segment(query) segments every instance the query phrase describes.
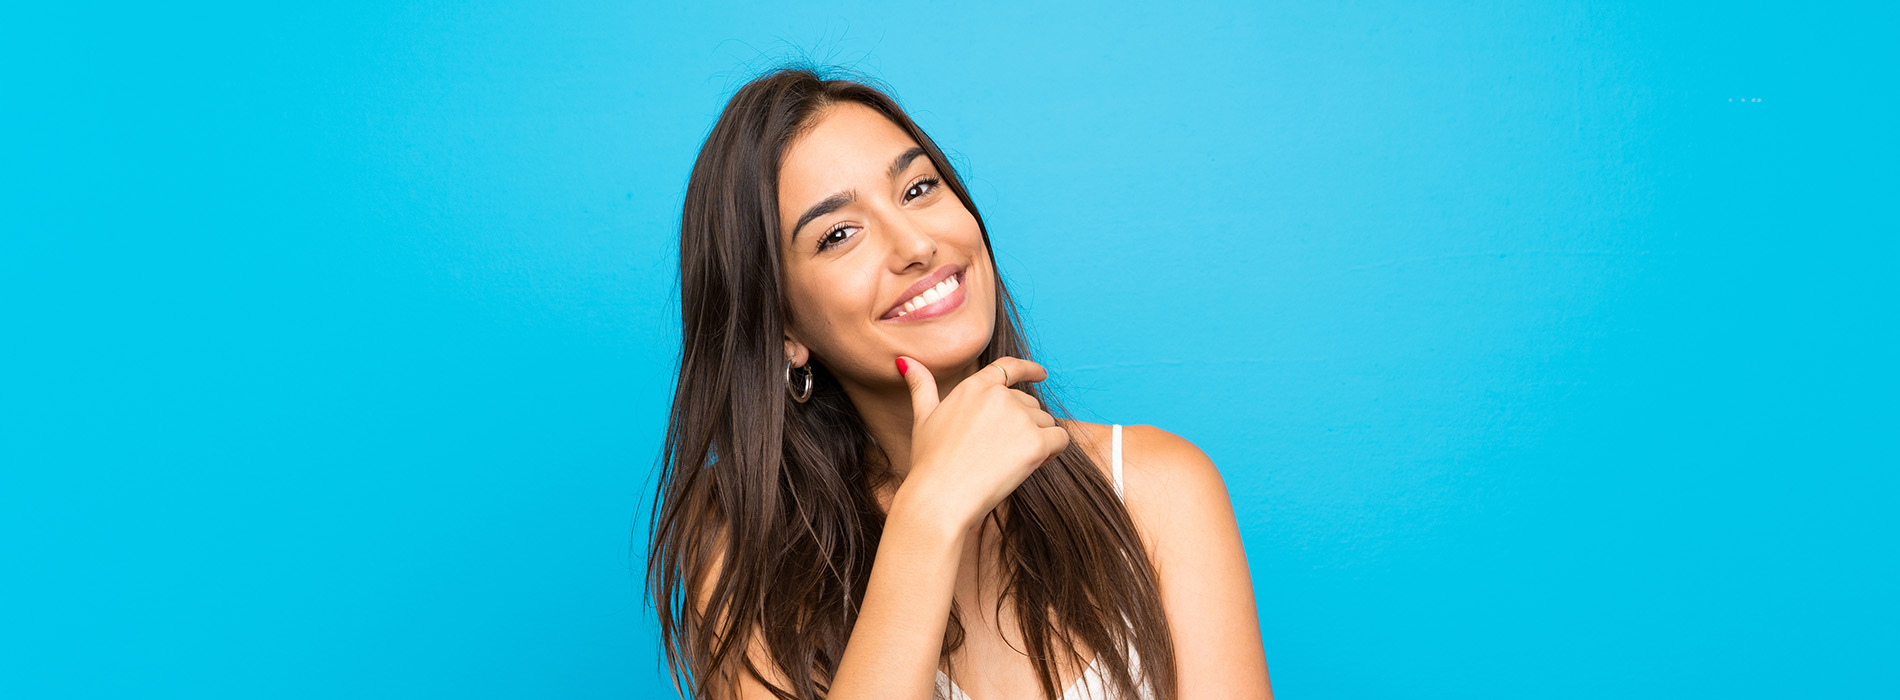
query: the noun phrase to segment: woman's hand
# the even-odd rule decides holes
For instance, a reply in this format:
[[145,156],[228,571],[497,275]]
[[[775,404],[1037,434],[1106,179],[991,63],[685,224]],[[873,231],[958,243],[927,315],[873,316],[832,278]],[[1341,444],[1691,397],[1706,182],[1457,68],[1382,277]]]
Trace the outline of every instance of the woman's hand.
[[1031,395],[1004,384],[1046,380],[1046,370],[1032,361],[1004,356],[972,374],[940,401],[935,380],[927,368],[911,358],[899,357],[897,361],[909,387],[914,413],[910,469],[900,490],[927,503],[943,517],[954,518],[964,531],[972,527],[1046,461],[1066,449],[1070,437]]

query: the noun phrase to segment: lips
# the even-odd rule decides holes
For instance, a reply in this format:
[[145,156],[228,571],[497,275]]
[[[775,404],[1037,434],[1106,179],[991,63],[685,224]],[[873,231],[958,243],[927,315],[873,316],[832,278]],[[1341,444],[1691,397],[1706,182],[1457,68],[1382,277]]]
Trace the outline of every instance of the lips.
[[935,286],[943,281],[963,272],[964,266],[957,264],[946,264],[912,285],[901,293],[893,304],[880,316],[880,320],[888,320],[893,319],[906,303],[918,295]]

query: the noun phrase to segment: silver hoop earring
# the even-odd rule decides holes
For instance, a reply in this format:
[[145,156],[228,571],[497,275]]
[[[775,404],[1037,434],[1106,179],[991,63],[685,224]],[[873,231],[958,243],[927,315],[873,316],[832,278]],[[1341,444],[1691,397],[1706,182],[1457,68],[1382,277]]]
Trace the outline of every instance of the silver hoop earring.
[[793,368],[790,360],[787,360],[785,367],[786,385],[788,391],[796,402],[801,403],[807,402],[813,392],[813,371],[809,366],[803,367],[802,386],[802,393],[798,390],[794,389]]

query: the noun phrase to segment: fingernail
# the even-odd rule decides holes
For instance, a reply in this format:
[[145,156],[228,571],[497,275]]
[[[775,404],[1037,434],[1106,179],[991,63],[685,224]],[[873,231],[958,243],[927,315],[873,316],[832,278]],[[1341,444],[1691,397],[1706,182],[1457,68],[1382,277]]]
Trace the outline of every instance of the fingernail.
[[900,357],[896,359],[896,366],[901,375],[907,375],[907,365],[904,359]]

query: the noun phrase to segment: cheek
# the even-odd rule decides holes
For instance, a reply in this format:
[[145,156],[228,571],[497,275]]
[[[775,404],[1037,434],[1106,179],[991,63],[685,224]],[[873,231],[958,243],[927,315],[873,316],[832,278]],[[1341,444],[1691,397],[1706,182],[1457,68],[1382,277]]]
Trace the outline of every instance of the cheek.
[[931,228],[940,245],[948,244],[960,249],[972,260],[982,259],[982,264],[988,265],[988,252],[984,243],[982,231],[974,216],[961,207],[945,207],[946,211],[935,213],[931,221]]
[[980,247],[982,238],[980,228],[974,215],[961,206],[946,206],[940,222],[946,231],[965,244]]
[[874,278],[855,271],[830,269],[815,271],[802,275],[791,292],[793,296],[790,305],[795,326],[807,334],[813,335],[812,341],[817,342],[838,332],[839,328],[851,327],[850,320],[864,315],[876,288],[866,286],[867,279],[874,282]]

